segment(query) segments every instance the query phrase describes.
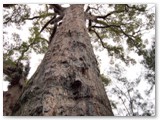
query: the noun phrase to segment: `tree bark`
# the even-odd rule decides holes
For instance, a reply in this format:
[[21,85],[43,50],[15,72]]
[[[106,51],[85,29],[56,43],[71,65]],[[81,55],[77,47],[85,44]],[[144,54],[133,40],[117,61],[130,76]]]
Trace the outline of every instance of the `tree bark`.
[[83,5],[72,5],[65,10],[65,15],[63,19],[63,22],[57,30],[55,35],[50,44],[48,50],[34,75],[32,77],[28,85],[22,94],[14,107],[12,115],[17,116],[56,116],[54,115],[63,116],[77,116],[84,115],[88,116],[95,115],[95,116],[99,115],[104,116],[113,115],[111,107],[105,91],[104,87],[100,78],[100,74],[95,56],[93,51],[88,33],[85,24],[85,18],[84,14]]
[[18,66],[5,66],[5,63],[3,67],[3,72],[10,77],[8,78],[11,79],[10,84],[8,87],[8,91],[4,91],[3,94],[3,116],[10,116],[12,114],[12,110],[21,94],[22,94],[24,86],[25,86],[25,81],[26,79],[25,72],[21,71],[23,70],[23,66],[22,65]]
[[8,91],[3,92],[3,116],[10,116],[12,112],[12,110],[15,104],[20,96],[22,92],[22,88],[19,84],[15,84],[17,85],[11,86],[8,88]]

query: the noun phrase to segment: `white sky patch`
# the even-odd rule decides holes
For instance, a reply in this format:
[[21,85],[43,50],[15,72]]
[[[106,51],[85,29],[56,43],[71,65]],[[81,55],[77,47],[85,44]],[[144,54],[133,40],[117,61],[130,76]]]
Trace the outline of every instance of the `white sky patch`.
[[126,75],[126,77],[132,80],[134,80],[137,76],[141,75],[142,69],[142,65],[138,64],[136,64],[136,65],[128,67],[126,67],[126,71],[127,71],[125,75]]
[[3,91],[7,91],[8,89],[9,82],[7,81],[3,81]]
[[65,7],[69,7],[71,5],[69,4],[63,4],[60,6]]
[[106,66],[110,65],[108,63],[110,62],[110,58],[108,56],[108,52],[106,50],[100,51],[95,51],[94,49],[94,53],[99,56],[100,64],[99,63],[100,68],[100,72],[104,73],[103,72],[107,69],[109,68]]
[[28,78],[32,78],[31,77],[35,72],[37,69],[37,68],[41,62],[42,58],[43,60],[44,54],[42,55],[43,54],[38,54],[38,55],[34,52],[33,51],[31,55],[30,64],[31,68],[29,73]]

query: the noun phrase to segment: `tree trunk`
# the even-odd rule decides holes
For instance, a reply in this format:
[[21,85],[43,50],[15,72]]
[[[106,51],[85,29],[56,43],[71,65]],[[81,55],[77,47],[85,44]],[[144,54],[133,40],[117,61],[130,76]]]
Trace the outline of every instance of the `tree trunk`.
[[8,88],[8,91],[3,92],[3,116],[10,116],[12,112],[12,110],[15,104],[20,96],[22,92],[22,88],[18,83],[17,85],[11,86]]
[[27,115],[28,116],[53,116],[57,115],[61,116],[68,115],[66,116],[93,115],[113,115],[111,107],[105,91],[104,87],[100,78],[100,74],[95,56],[93,51],[88,33],[85,24],[85,18],[84,14],[83,5],[73,5],[65,10],[65,15],[63,19],[63,22],[57,30],[55,35],[50,44],[48,50],[34,75],[32,77],[27,87],[19,99],[14,108],[12,115],[19,116]]
[[8,91],[4,91],[3,94],[3,116],[10,116],[12,114],[12,110],[21,94],[22,94],[23,90],[23,89],[25,85],[26,75],[25,77],[24,72],[20,72],[20,68],[22,70],[23,68],[20,67],[24,67],[22,66],[17,67],[19,66],[11,67],[9,66],[5,67],[7,66],[3,66],[3,72],[7,74],[5,75],[9,75],[11,80],[10,85],[8,87]]

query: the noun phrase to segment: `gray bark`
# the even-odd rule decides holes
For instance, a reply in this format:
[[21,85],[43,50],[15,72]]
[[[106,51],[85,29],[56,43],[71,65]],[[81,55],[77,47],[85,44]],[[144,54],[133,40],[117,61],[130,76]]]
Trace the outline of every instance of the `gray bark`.
[[49,46],[48,50],[34,75],[32,77],[28,85],[16,104],[13,110],[12,115],[17,116],[33,116],[54,116],[56,115],[61,116],[68,115],[66,116],[93,115],[113,115],[111,107],[105,91],[104,87],[100,78],[100,74],[95,56],[93,51],[88,33],[85,24],[85,18],[84,14],[83,5],[71,5],[65,12],[62,25],[57,29],[56,33]]
[[22,88],[18,83],[17,85],[11,86],[8,88],[8,91],[3,92],[3,116],[10,116],[12,112],[12,110],[15,104],[20,96],[22,92]]

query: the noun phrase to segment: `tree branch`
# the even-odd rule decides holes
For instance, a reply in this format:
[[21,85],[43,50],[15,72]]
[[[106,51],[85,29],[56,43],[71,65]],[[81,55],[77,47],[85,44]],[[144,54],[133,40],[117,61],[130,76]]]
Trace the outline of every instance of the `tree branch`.
[[51,9],[52,8],[53,8],[55,13],[60,14],[58,15],[63,15],[65,13],[63,13],[65,9],[65,7],[64,9],[61,5],[57,4],[49,4]]
[[130,117],[130,113],[127,107],[126,106],[124,101],[120,95],[119,97],[121,100],[126,110]]
[[52,20],[56,18],[56,15],[48,21],[42,28],[40,31],[40,33],[50,24]]
[[64,15],[60,15],[60,16],[56,18],[56,15],[48,21],[42,28],[40,31],[40,33],[50,24],[54,24],[60,22],[58,21],[62,20]]
[[[39,15],[41,16],[36,16],[29,18],[22,18],[25,20],[31,20],[35,19],[42,18],[45,16],[43,15]],[[54,13],[48,13],[45,17],[52,15],[54,15]]]
[[109,16],[113,14],[118,13],[125,12],[125,10],[120,10],[122,11],[114,11],[110,12],[107,14],[103,16],[102,15],[100,16],[95,16],[96,18],[100,18],[105,19]]
[[53,24],[58,22],[63,19],[64,15],[61,15],[56,18],[52,20],[50,24]]
[[146,10],[142,7],[143,8],[139,8],[134,5],[135,6],[129,6],[127,3],[126,6],[127,8],[134,9],[141,12],[144,12]]
[[97,32],[95,30],[91,29],[91,31],[93,31],[99,39],[101,43],[102,46],[107,49],[107,48],[103,42],[102,38],[101,38]]
[[99,26],[93,25],[95,26],[91,26],[91,27],[96,28],[103,28],[116,27],[121,27],[118,25],[111,25]]

